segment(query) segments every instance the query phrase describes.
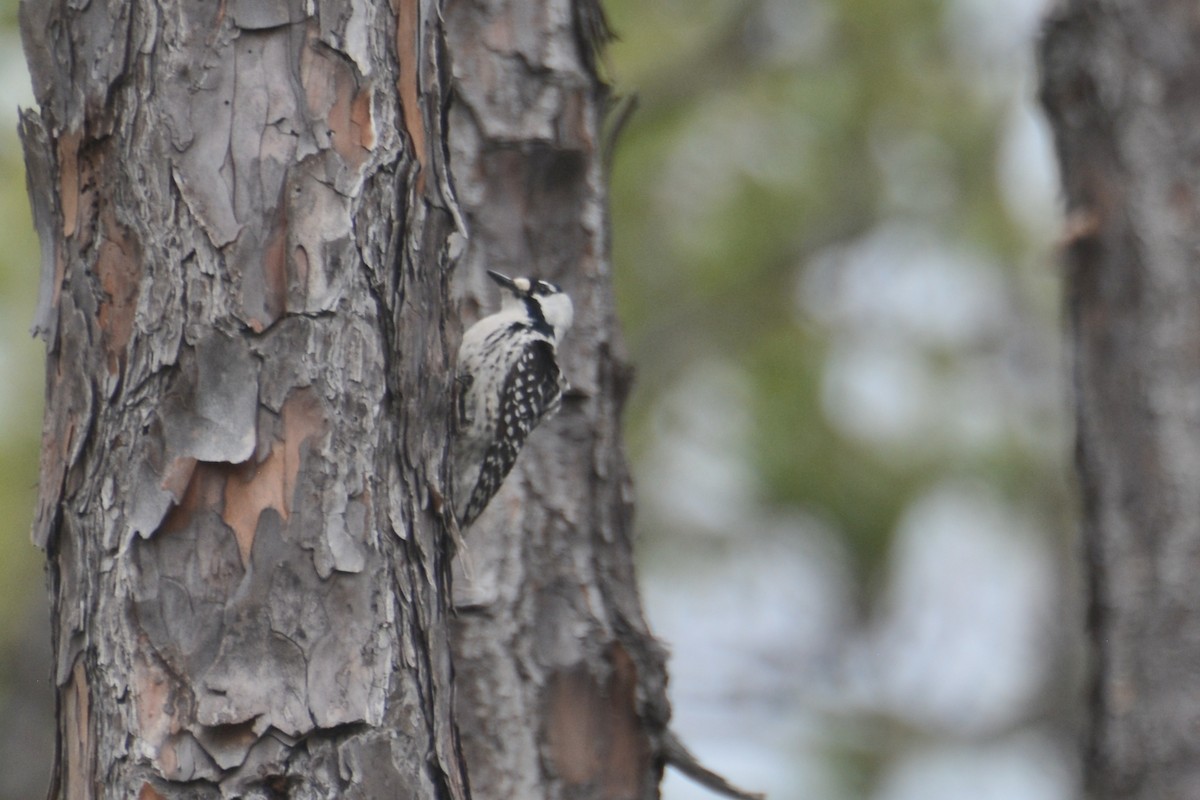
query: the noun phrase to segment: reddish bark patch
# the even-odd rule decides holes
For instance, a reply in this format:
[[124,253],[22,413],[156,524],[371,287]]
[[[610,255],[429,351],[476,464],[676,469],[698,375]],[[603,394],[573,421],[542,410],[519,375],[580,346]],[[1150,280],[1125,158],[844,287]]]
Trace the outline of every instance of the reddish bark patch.
[[1179,224],[1187,226],[1196,218],[1196,202],[1190,187],[1185,180],[1176,180],[1169,189],[1169,204]]
[[370,92],[361,89],[356,94],[353,100],[350,111],[350,120],[356,133],[356,143],[365,151],[373,150],[376,143],[376,133],[372,114],[371,97]]
[[273,221],[262,252],[263,284],[264,289],[263,306],[261,312],[251,311],[252,317],[249,322],[250,326],[256,333],[260,333],[280,318],[287,309],[287,266],[288,204],[285,195],[288,182],[284,181],[280,188],[281,195]]
[[193,457],[181,457],[175,459],[169,464],[164,472],[160,486],[171,493],[176,503],[180,503],[185,495],[197,462]]
[[327,119],[334,149],[351,170],[358,171],[369,155],[369,149],[375,138],[370,109],[370,96],[368,91],[358,90],[353,74],[348,67],[338,66],[334,68],[335,94]]
[[317,394],[308,389],[301,389],[289,394],[281,409],[281,441],[273,442],[270,452],[261,462],[250,461],[231,468],[225,487],[222,518],[236,536],[243,564],[248,565],[259,518],[266,509],[274,509],[284,521],[290,517],[291,504],[303,456],[301,448],[308,439],[325,431],[327,420]]
[[418,195],[424,191],[426,159],[426,137],[424,121],[418,101],[419,95],[419,3],[408,0],[393,0],[392,6],[397,18],[396,47],[399,64],[399,76],[397,82],[405,128],[413,147],[413,154],[420,166],[415,186]]
[[310,264],[307,253],[303,246],[297,246],[292,249],[292,256],[293,278],[295,285],[302,288],[305,296],[307,296],[309,289]]
[[591,120],[589,114],[591,107],[590,100],[585,89],[576,90],[564,93],[563,102],[562,121],[560,128],[563,135],[561,146],[591,152],[597,147],[593,137]]
[[301,448],[309,438],[325,432],[329,425],[319,396],[310,389],[301,389],[291,393],[285,401],[281,409],[283,440],[285,455],[284,484],[284,495],[289,503],[294,495],[298,475],[302,462]]
[[1060,244],[1065,247],[1070,247],[1087,240],[1094,238],[1101,230],[1102,222],[1099,216],[1095,211],[1088,209],[1078,209],[1067,214],[1064,221],[1062,237]]
[[[65,177],[75,194],[73,201],[73,218],[70,225],[76,246],[75,252],[80,253],[86,252],[92,245],[98,231],[97,216],[97,207],[99,200],[99,187],[109,182],[96,178],[104,159],[104,149],[94,140],[84,140],[80,139],[72,143],[77,150],[69,154],[74,175]],[[64,227],[68,223],[64,215]]]
[[360,89],[357,72],[350,61],[332,56],[328,49],[319,46],[319,27],[313,23],[308,30],[309,46],[302,52],[300,74],[309,115],[315,120],[322,120],[329,134],[332,147],[352,173],[359,171],[375,145],[376,137],[371,110],[371,94],[369,89]]
[[132,333],[140,288],[141,270],[140,246],[128,230],[117,222],[111,205],[106,205],[101,218],[101,237],[95,269],[104,293],[99,307],[98,318],[103,333],[109,374],[117,374],[124,359],[124,354]]
[[237,540],[243,565],[249,565],[251,550],[260,515],[267,509],[274,509],[286,520],[289,510],[284,488],[285,481],[283,448],[276,446],[261,463],[250,461],[233,468],[225,485],[223,519],[233,532]]
[[196,737],[207,753],[224,769],[230,769],[243,763],[249,751],[260,738],[256,732],[254,719],[241,723],[205,726],[196,731]]
[[152,646],[143,639],[143,646],[138,650],[134,661],[132,695],[134,699],[140,735],[158,752],[170,738],[182,729],[182,718],[185,713],[184,704],[179,701],[172,679],[160,663],[151,656]]
[[166,516],[160,529],[164,534],[187,529],[196,513],[206,510],[219,514],[235,536],[243,564],[248,566],[260,515],[268,509],[274,509],[284,521],[290,517],[292,500],[303,459],[303,446],[308,439],[325,431],[328,424],[320,399],[311,389],[294,390],[282,405],[280,438],[274,441],[263,459],[230,464],[196,461],[192,459],[176,459],[164,475],[162,486],[178,498],[177,503]]
[[548,688],[549,706],[547,741],[553,764],[561,778],[571,784],[585,784],[597,778],[601,765],[600,750],[603,744],[600,740],[604,712],[602,692],[584,666],[573,671],[557,673],[551,680]]
[[157,791],[149,782],[143,784],[138,795],[138,800],[166,800],[164,796]]
[[160,532],[167,534],[184,530],[190,526],[192,518],[196,513],[207,509],[220,513],[222,503],[224,486],[229,467],[225,465],[208,462],[196,462],[182,498],[167,514],[160,528]]
[[561,779],[570,785],[597,787],[600,791],[597,797],[619,799],[642,796],[641,781],[649,773],[650,747],[637,712],[636,698],[637,676],[636,666],[626,650],[617,642],[609,650],[610,672],[603,684],[584,665],[558,673],[550,679],[547,690],[548,711],[543,739],[553,767]]
[[[65,395],[67,390],[71,388],[67,383],[67,376],[64,372],[66,358],[56,359],[54,374],[51,379],[51,387],[47,394],[52,398],[51,406],[45,415],[40,454],[40,479],[43,484],[60,483],[69,464],[69,456],[74,445],[75,434],[77,429],[78,418],[73,413],[64,413],[55,400]],[[51,410],[55,412],[52,417]]]
[[83,800],[98,796],[93,781],[95,743],[92,734],[90,711],[90,690],[84,665],[81,661],[76,661],[70,682],[63,689],[63,707],[61,720],[64,752],[66,763],[66,784],[63,796],[69,800]]
[[61,134],[57,140],[60,188],[60,200],[63,218],[63,237],[68,238],[73,236],[77,228],[80,193],[78,154],[80,135],[79,131],[68,131]]

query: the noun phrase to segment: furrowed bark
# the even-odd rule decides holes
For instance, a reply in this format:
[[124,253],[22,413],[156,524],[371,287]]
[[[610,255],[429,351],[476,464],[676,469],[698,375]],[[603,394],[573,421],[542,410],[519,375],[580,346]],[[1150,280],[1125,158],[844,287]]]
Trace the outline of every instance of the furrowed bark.
[[1042,43],[1043,99],[1055,131],[1067,202],[1067,290],[1075,359],[1078,467],[1083,500],[1083,537],[1090,587],[1089,632],[1095,651],[1085,769],[1090,798],[1200,798],[1200,582],[1196,578],[1200,555],[1200,352],[1200,138],[1200,15],[1188,0],[1071,0],[1054,12]]
[[630,378],[616,324],[611,293],[606,182],[600,133],[609,95],[594,71],[594,53],[608,33],[596,3],[546,0],[518,3],[485,0],[447,4],[446,22],[455,95],[448,118],[455,186],[471,236],[459,272],[462,293],[476,299],[491,297],[482,276],[485,266],[513,275],[535,275],[561,284],[575,302],[576,320],[559,353],[571,390],[559,415],[535,430],[502,490],[466,535],[468,569],[456,572],[454,633],[459,717],[475,798],[657,798],[669,709],[665,695],[664,653],[649,634],[640,606],[632,564],[630,479],[620,444],[620,415]]
[[24,0],[22,30],[39,108],[22,116],[31,199],[42,244],[42,291],[34,326],[47,340],[46,411],[35,541],[47,550],[53,610],[59,741],[51,797],[466,797],[465,777],[453,727],[446,560],[441,522],[429,500],[441,494],[450,370],[447,245],[453,225],[444,154],[441,8],[434,2],[231,0],[222,3]]

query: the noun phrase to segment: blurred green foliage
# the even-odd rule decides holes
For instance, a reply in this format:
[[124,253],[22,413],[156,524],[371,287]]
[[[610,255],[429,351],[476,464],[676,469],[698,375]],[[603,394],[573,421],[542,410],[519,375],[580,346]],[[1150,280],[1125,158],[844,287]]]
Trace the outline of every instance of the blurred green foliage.
[[[49,685],[49,633],[45,626],[47,601],[42,555],[30,541],[30,525],[36,497],[44,374],[44,344],[28,334],[36,300],[40,256],[26,195],[22,150],[16,134],[16,108],[0,108],[0,203],[0,311],[0,461],[0,718],[7,722],[8,735],[0,735],[0,798],[16,800],[44,792],[53,744],[53,697]],[[27,87],[16,30],[16,0],[0,0],[0,59],[6,99]]]
[[[612,187],[615,272],[620,310],[639,377],[628,425],[635,456],[655,448],[659,435],[652,422],[664,392],[704,361],[720,361],[739,371],[746,384],[752,430],[737,454],[753,465],[758,500],[768,509],[803,509],[834,524],[867,573],[882,564],[896,520],[916,493],[944,473],[977,474],[1051,516],[1062,502],[1060,451],[1022,440],[1016,432],[968,454],[951,443],[889,448],[849,436],[830,421],[821,399],[829,352],[841,333],[810,318],[798,302],[799,283],[810,262],[830,249],[859,239],[890,220],[900,220],[983,255],[998,273],[997,285],[1023,326],[1032,318],[1053,345],[1057,303],[1053,279],[1042,279],[1048,244],[1021,227],[1003,198],[997,164],[1014,88],[991,92],[992,77],[964,63],[947,28],[952,3],[941,0],[670,0],[647,5],[633,0],[610,0],[606,5],[619,38],[609,53],[616,92],[637,92],[641,100],[618,145]],[[931,374],[951,372],[980,345],[922,348]],[[1061,417],[1040,420],[1060,445]]]
[[[0,519],[0,649],[12,644],[27,619],[25,611],[32,603],[45,603],[41,565],[43,560],[28,538],[36,491],[43,374],[43,343],[30,337],[29,331],[37,290],[39,255],[25,190],[23,160],[12,114],[12,124],[0,131],[0,220],[0,302],[0,370],[5,378],[0,384],[0,508],[4,512]],[[14,3],[4,3],[2,20],[9,22]]]

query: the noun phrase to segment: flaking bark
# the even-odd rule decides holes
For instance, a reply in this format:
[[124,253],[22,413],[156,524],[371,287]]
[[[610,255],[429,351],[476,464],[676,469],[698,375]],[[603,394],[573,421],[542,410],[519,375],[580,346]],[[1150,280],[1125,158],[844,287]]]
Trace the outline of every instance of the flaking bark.
[[441,8],[434,2],[384,4],[367,0],[71,3],[26,0],[22,5],[22,30],[39,108],[21,117],[32,203],[43,249],[42,292],[34,325],[47,341],[47,399],[35,541],[47,549],[54,621],[59,746],[50,797],[466,797],[465,775],[453,728],[446,559],[440,518],[430,507],[445,453],[449,364],[447,243],[454,226],[444,160]]

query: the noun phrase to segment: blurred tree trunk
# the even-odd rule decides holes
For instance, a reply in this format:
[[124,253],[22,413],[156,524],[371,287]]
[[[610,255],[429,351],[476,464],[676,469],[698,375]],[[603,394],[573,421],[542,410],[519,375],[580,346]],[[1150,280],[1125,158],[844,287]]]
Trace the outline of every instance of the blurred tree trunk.
[[[626,386],[609,289],[606,200],[599,131],[606,99],[592,61],[605,29],[593,2],[464,3],[433,0],[227,0],[222,3],[23,0],[22,31],[39,107],[21,118],[31,200],[42,246],[42,289],[34,327],[47,341],[46,412],[35,540],[48,551],[59,731],[51,797],[466,797],[464,751],[478,797],[648,798],[657,796],[667,715],[663,660],[642,619],[630,557],[628,477],[619,446],[618,417]],[[470,533],[470,563],[451,623],[442,499],[452,356],[459,335],[448,277],[458,261],[465,295],[481,299],[481,266],[557,278],[575,297],[578,318],[563,359],[575,389],[557,420],[537,432],[509,486]],[[465,217],[459,217],[446,161],[451,154]],[[451,635],[460,675],[456,713],[451,682]]]
[[1043,99],[1055,131],[1067,202],[1067,292],[1074,344],[1078,466],[1084,506],[1083,532],[1090,589],[1088,626],[1095,654],[1085,770],[1091,798],[1200,798],[1200,466],[1200,139],[1200,17],[1194,0],[1069,0],[1053,13],[1041,46]]

